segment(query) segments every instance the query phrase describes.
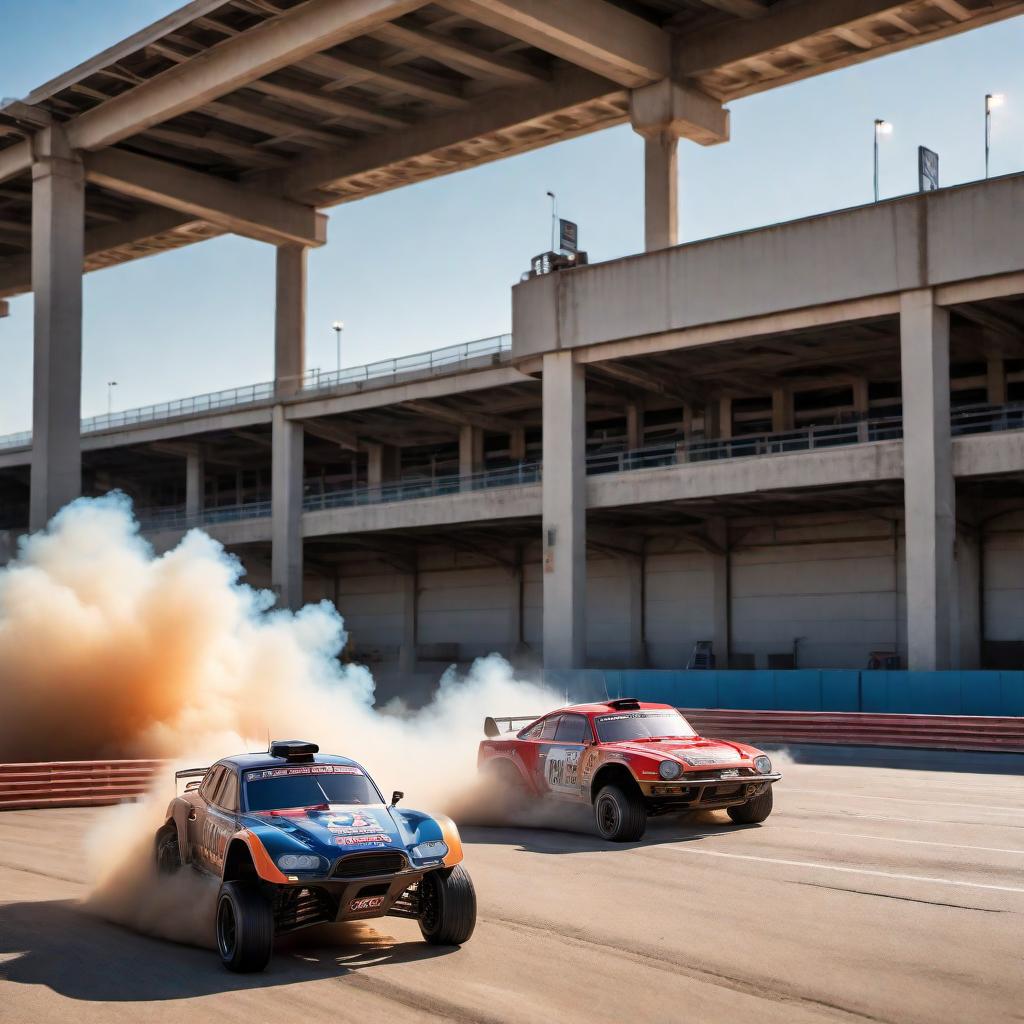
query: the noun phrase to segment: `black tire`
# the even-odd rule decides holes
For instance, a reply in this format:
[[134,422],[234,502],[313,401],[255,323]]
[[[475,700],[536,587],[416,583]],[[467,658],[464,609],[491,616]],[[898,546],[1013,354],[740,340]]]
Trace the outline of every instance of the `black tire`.
[[475,889],[468,873],[461,864],[448,871],[435,871],[425,875],[420,884],[420,901],[421,909],[419,924],[424,939],[429,943],[437,945],[460,945],[470,938],[475,928],[477,908]]
[[595,822],[599,833],[604,839],[615,842],[631,842],[639,840],[644,835],[647,821],[647,810],[644,800],[639,793],[626,790],[616,784],[608,784],[600,790],[594,803]]
[[770,784],[765,792],[749,800],[745,803],[727,808],[728,815],[736,824],[756,824],[765,821],[771,813],[773,806],[773,791]]
[[175,873],[182,866],[180,852],[179,840],[176,828],[172,826],[163,830],[157,835],[155,847],[155,854],[158,873],[167,875]]
[[218,896],[215,929],[217,948],[223,965],[229,970],[240,973],[258,972],[265,968],[272,954],[274,934],[274,922],[271,904],[257,883],[241,881],[223,882]]

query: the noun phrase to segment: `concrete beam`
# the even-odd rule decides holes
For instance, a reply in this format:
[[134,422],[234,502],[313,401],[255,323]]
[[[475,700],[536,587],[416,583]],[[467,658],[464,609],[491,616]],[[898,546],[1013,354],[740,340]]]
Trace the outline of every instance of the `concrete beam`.
[[85,159],[86,178],[90,182],[131,197],[151,202],[208,222],[243,236],[275,244],[322,245],[326,240],[326,217],[311,207],[258,192],[209,175],[190,170],[160,160],[111,149],[103,152],[87,155]]
[[[253,181],[298,200],[342,180],[411,160],[443,154],[449,147],[462,145],[475,138],[507,130],[541,117],[557,117],[559,111],[592,101],[620,94],[617,86],[608,80],[586,72],[575,72],[555,77],[550,83],[489,93],[487,103],[425,120],[400,132],[393,132],[330,152],[310,156],[282,172],[270,171],[253,177]],[[482,151],[479,162],[495,158]],[[463,166],[448,160],[453,170]]]
[[704,145],[713,145],[728,141],[730,129],[729,111],[723,108],[720,102],[690,84],[667,78],[631,92],[631,122],[635,131],[650,140],[663,137],[686,138]]
[[441,6],[473,19],[626,86],[633,87],[657,81],[670,73],[670,37],[657,26],[603,0],[441,0]]
[[81,493],[81,444],[82,278],[84,236],[85,181],[82,165],[59,128],[40,131],[33,140],[32,231],[32,282],[35,295],[34,320],[32,436],[29,527],[33,531],[41,529],[58,510]]
[[325,51],[425,5],[423,0],[313,0],[285,14],[238,35],[78,116],[66,126],[73,149],[95,150],[109,146],[157,124],[187,112],[310,55]]

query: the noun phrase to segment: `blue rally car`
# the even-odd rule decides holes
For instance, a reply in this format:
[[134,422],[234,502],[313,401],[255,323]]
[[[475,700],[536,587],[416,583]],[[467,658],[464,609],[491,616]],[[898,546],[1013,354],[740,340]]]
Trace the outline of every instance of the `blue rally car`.
[[463,852],[457,828],[450,819],[396,807],[403,794],[396,790],[388,806],[366,770],[348,758],[320,754],[317,744],[294,740],[272,742],[269,752],[226,757],[209,768],[175,773],[187,782],[185,792],[169,804],[165,823],[156,834],[155,851],[159,871],[171,873],[187,865],[221,879],[215,918],[217,949],[226,968],[241,972],[261,971],[270,960],[275,936],[315,924],[393,916],[417,919],[424,938],[433,944],[458,945],[470,938],[476,922],[476,895],[469,875],[462,864]]

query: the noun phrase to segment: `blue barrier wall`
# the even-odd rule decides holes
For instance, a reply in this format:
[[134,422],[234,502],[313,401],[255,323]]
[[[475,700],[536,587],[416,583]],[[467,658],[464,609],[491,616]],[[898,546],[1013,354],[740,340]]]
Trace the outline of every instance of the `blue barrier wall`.
[[543,681],[575,702],[626,696],[683,707],[764,710],[845,711],[855,712],[1001,716],[1012,717],[1024,716],[1024,671],[958,671],[932,672],[848,670],[546,670]]

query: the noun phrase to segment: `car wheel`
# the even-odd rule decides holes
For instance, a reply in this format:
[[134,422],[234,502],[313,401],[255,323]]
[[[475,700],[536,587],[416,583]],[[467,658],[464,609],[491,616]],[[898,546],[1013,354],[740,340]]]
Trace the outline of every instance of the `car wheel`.
[[430,872],[420,882],[420,910],[419,925],[424,939],[429,943],[439,945],[460,945],[468,940],[474,931],[476,920],[476,895],[470,876],[461,863],[448,872],[442,870]]
[[770,785],[765,792],[749,800],[744,804],[728,807],[727,812],[732,821],[738,824],[753,824],[762,822],[768,818],[773,808],[773,796],[772,789]]
[[160,874],[172,874],[181,868],[181,862],[179,842],[177,830],[172,827],[161,832],[158,836],[156,842],[156,859],[157,869]]
[[256,882],[231,881],[223,883],[218,897],[215,928],[217,947],[222,963],[227,969],[241,973],[262,971],[269,961],[273,949],[274,927],[272,906]]
[[647,820],[647,809],[642,797],[637,793],[628,792],[617,785],[611,784],[603,787],[599,792],[594,804],[595,818],[598,831],[603,838],[615,842],[629,842],[639,840],[645,832]]

